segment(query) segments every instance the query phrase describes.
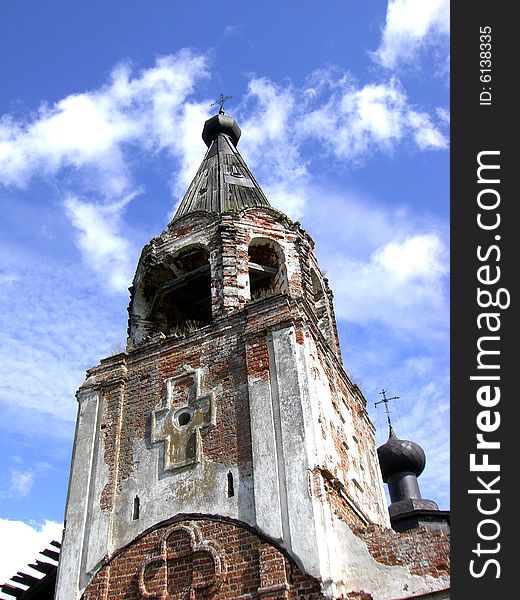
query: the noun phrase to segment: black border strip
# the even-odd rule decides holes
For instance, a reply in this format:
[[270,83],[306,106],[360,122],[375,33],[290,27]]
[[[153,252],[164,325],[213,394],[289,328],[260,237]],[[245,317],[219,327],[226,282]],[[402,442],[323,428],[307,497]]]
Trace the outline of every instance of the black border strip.
[[[518,128],[518,112],[513,103],[516,72],[514,60],[519,54],[514,33],[513,3],[475,0],[451,3],[451,111],[452,117],[451,150],[451,341],[452,522],[452,597],[458,600],[509,596],[516,586],[513,580],[513,543],[518,527],[513,510],[515,497],[513,489],[517,468],[507,463],[516,460],[513,428],[520,423],[516,416],[518,399],[513,386],[516,353],[515,336],[517,295],[515,291],[518,267],[514,262],[519,253],[515,217],[518,194],[513,189],[513,182],[520,169],[515,163],[517,153],[513,148],[513,127]],[[496,299],[500,287],[510,293],[510,307],[484,307],[486,294],[478,305],[478,287],[488,290]],[[484,450],[476,448],[479,420],[492,428],[500,417],[500,424],[495,431],[484,434],[486,439],[500,443],[500,449]],[[495,395],[495,386],[500,387],[500,401],[493,407],[482,406],[477,400],[478,390],[488,385]],[[498,172],[500,182],[478,182],[478,153],[492,151],[496,154],[481,154],[481,162],[501,166],[496,170],[481,171],[482,179],[493,180]],[[489,464],[498,465],[501,471],[471,471],[469,458],[474,454],[476,463],[483,464],[487,452]],[[492,198],[501,199],[495,210],[482,210],[478,204],[479,193],[484,189],[495,189],[482,195],[481,202],[491,204]],[[480,346],[501,352],[481,356],[481,363],[499,365],[494,369],[478,367],[479,338]],[[488,224],[494,223],[500,213],[500,224],[493,230],[480,227],[477,220],[479,211]],[[482,284],[478,279],[478,269],[488,264],[489,270],[480,270],[481,278],[495,279],[500,267],[500,280],[493,284]],[[479,328],[479,314],[497,312],[498,318],[481,319]],[[501,380],[469,379],[499,374]],[[498,331],[491,332],[485,323],[499,323]],[[507,293],[502,292],[498,304],[506,305]],[[493,490],[487,493],[478,476]],[[495,336],[499,339],[482,340],[482,336]],[[494,514],[484,515],[482,510],[498,511]],[[490,411],[488,417],[478,415],[486,410]],[[491,486],[492,480],[498,476],[500,480]],[[490,42],[491,48],[479,46]]]

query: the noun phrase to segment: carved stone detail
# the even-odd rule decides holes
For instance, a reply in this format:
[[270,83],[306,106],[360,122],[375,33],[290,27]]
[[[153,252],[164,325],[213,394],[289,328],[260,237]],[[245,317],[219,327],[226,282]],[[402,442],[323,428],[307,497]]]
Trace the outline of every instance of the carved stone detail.
[[204,540],[200,531],[196,525],[192,522],[175,525],[165,531],[161,539],[159,554],[149,556],[142,564],[138,572],[138,582],[140,597],[148,599],[153,598],[160,600],[195,600],[202,592],[205,597],[211,597],[223,583],[226,577],[227,569],[224,550],[213,540]]
[[201,381],[200,369],[194,370],[187,369],[185,374],[165,380],[165,395],[159,407],[152,413],[151,430],[151,439],[152,443],[164,442],[164,470],[171,470],[202,462],[202,447],[201,430],[215,424],[215,410],[213,394],[200,395]]

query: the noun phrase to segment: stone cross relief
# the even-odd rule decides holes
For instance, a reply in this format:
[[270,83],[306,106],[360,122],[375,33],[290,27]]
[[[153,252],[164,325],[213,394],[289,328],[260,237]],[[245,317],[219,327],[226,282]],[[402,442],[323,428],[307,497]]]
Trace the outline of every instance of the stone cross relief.
[[201,430],[215,424],[215,412],[213,394],[201,395],[201,370],[184,367],[185,373],[175,377],[165,380],[165,394],[158,409],[152,412],[151,421],[151,443],[164,443],[164,469],[168,471],[199,463],[202,459],[202,447]]

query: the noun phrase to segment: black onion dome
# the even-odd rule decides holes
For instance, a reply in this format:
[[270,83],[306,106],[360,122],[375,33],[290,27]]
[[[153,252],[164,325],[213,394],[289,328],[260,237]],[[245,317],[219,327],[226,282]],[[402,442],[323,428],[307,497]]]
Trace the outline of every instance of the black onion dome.
[[241,135],[241,130],[234,118],[219,112],[220,113],[212,117],[205,122],[202,134],[202,137],[206,145],[210,147],[213,140],[220,134],[224,134],[229,136],[235,147],[236,147]]
[[387,483],[388,478],[395,473],[410,471],[414,473],[417,477],[422,473],[425,467],[426,461],[424,450],[416,443],[412,441],[404,440],[399,439],[391,429],[388,441],[377,449],[380,466],[384,482]]

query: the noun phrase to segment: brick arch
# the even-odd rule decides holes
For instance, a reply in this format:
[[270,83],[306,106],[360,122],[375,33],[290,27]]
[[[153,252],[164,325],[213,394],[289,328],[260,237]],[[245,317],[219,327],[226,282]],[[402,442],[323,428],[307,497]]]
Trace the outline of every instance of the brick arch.
[[160,331],[166,335],[171,334],[178,335],[211,323],[212,319],[210,250],[205,243],[197,242],[183,245],[172,251],[164,252],[160,260],[150,260],[133,294],[131,309],[131,320],[139,322],[149,335]]
[[264,295],[271,295],[277,293],[286,293],[288,289],[286,259],[284,251],[281,245],[276,241],[268,237],[262,236],[255,236],[250,240],[248,248],[249,262],[249,281],[250,295],[253,300]]
[[185,516],[160,525],[137,538],[103,565],[87,587],[82,600],[138,600],[142,599],[179,600],[258,598],[264,600],[305,598],[311,600],[322,598],[319,581],[303,573],[282,549],[250,527],[227,520],[189,516]]

